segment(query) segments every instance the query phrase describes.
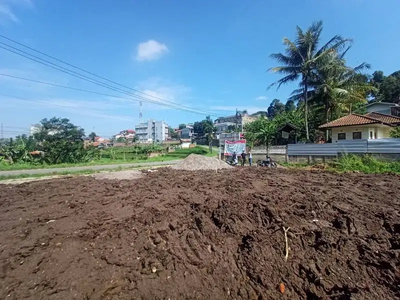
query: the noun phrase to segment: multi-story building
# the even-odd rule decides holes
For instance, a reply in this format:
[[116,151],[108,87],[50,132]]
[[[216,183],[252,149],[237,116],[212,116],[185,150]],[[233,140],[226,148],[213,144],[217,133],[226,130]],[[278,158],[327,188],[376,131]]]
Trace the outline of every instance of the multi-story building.
[[[214,121],[214,125],[218,128],[219,127],[227,127],[233,124],[239,128],[241,129],[242,127],[248,123],[252,122],[258,118],[257,116],[253,116],[248,114],[247,110],[242,110],[244,111],[239,111],[234,115],[229,116],[225,117],[221,117],[217,119]],[[217,125],[217,124],[221,124],[222,125]]]
[[138,137],[138,141],[143,143],[148,142],[162,142],[168,139],[169,137],[169,131],[167,122],[161,121],[149,120],[149,121],[142,123],[139,124],[135,126],[136,136]]

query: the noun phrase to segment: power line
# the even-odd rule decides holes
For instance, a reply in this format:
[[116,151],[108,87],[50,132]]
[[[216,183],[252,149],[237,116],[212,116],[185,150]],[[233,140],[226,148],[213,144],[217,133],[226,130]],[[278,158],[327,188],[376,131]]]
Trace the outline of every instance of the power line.
[[[22,97],[15,96],[2,93],[0,93],[1,96],[3,96],[11,98],[20,99],[24,101],[41,103],[44,104],[49,104],[50,101],[43,101],[39,100],[37,101],[29,99]],[[68,106],[55,103],[51,103],[51,105],[58,107],[64,108],[70,111],[85,112],[85,111],[90,113],[91,111],[86,109],[76,108]],[[112,115],[102,114],[103,115],[109,117],[113,117]]]
[[[73,71],[70,72],[69,70],[62,67],[53,66],[51,65],[52,63],[49,64],[45,62],[42,62],[38,60],[19,53],[15,51],[6,48],[0,45],[0,49],[1,48],[16,54],[47,66],[65,73],[79,78],[84,80],[112,90],[126,94],[133,98],[135,98],[135,101],[141,101],[141,100],[155,104],[168,107],[174,109],[178,109],[178,110],[194,112],[194,109],[189,108],[189,109],[182,108],[178,108],[175,106],[163,103],[142,97],[122,90],[118,88],[115,88],[107,84],[104,84],[98,81],[90,79],[84,78],[87,76],[82,76],[77,73]],[[203,115],[209,113],[201,113],[200,111],[196,111],[196,113],[199,113]],[[79,75],[77,75],[73,74],[75,73]],[[2,43],[0,42],[0,44],[4,44]],[[13,76],[8,76],[11,77]]]
[[[149,101],[150,99],[112,86],[108,84],[89,77],[61,66],[39,57],[17,48],[5,43],[0,42],[0,44],[4,45],[10,49],[0,46],[0,48],[42,64],[57,70],[79,78],[92,83],[126,94],[137,97],[145,101]],[[128,89],[140,94],[157,99],[163,102],[162,104],[158,101],[152,102],[161,105],[168,104],[175,106],[178,106],[182,111],[182,108],[191,111],[196,110],[190,107],[182,105],[151,95],[147,94],[135,89],[131,88],[90,72],[49,55],[6,37],[2,35],[0,35],[2,37],[17,44],[50,58],[82,71],[98,78],[105,80],[114,84]],[[207,111],[201,110],[197,110],[198,113],[208,114],[210,115],[214,113]],[[17,50],[15,51],[11,50],[11,49]],[[15,52],[17,51],[21,52],[22,53]],[[30,57],[26,56],[29,55]]]
[[125,85],[118,83],[114,81],[98,75],[96,74],[74,65],[66,62],[53,56],[47,54],[39,50],[38,50],[26,45],[12,39],[0,34],[0,37],[31,50],[44,56],[69,66],[86,73],[106,81],[110,82],[114,84],[128,89],[136,92],[143,95],[152,97],[156,99],[174,104],[176,103],[161,98],[156,96],[147,94],[136,89],[131,88]]
[[[84,89],[73,87],[56,84],[38,80],[27,78],[12,75],[8,74],[0,73],[0,76],[3,76],[16,79],[35,83],[47,85],[66,89],[77,91],[99,95],[109,97],[126,100],[138,102],[142,101],[143,100],[132,98],[122,97],[120,96],[102,93]],[[203,113],[193,110],[192,110],[188,112],[204,115]],[[150,103],[157,104],[163,106],[167,106],[157,102],[149,101],[145,101]],[[184,110],[177,107],[169,107],[178,110],[186,111],[188,110]],[[13,98],[17,98],[19,97],[15,97]],[[211,116],[215,116],[217,115],[213,115]],[[12,97],[14,96],[9,96]],[[23,99],[26,100],[28,99]]]

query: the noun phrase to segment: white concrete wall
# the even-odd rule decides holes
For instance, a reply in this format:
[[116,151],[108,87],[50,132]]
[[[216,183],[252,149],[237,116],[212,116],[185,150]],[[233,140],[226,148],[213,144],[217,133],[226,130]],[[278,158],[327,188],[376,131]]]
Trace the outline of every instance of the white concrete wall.
[[[346,140],[352,140],[353,138],[353,132],[361,132],[361,138],[364,139],[375,139],[375,135],[377,139],[385,138],[389,138],[390,136],[390,132],[391,128],[387,126],[378,124],[380,125],[366,125],[354,126],[344,127],[332,128],[332,141],[333,143],[338,141],[338,134],[341,133],[346,133]],[[372,133],[372,138],[371,135],[371,131]]]

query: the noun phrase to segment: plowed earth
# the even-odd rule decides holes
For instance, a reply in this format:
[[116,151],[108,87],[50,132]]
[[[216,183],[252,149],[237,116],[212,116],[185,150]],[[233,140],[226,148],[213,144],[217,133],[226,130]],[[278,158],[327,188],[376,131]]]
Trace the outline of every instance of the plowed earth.
[[[0,185],[0,299],[312,299],[399,299],[400,292],[400,176],[391,175],[334,174],[322,171],[278,170],[239,168],[234,170],[190,172],[162,169],[135,180],[98,180],[88,177],[61,179],[15,185]],[[289,253],[285,261],[286,246],[283,227],[290,227],[287,233]]]

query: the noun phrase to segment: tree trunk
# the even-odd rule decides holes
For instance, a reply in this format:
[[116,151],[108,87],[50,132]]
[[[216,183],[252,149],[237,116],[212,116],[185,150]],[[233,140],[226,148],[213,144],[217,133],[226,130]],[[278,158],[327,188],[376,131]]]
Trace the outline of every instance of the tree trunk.
[[308,77],[306,76],[305,75],[303,79],[304,83],[304,93],[305,111],[305,118],[306,136],[307,142],[309,142],[310,141],[309,136],[308,119],[308,81]]
[[[330,122],[329,121],[329,112],[327,108],[325,110],[325,115],[326,123]],[[329,129],[326,129],[325,136],[325,141],[328,141],[329,137]]]

